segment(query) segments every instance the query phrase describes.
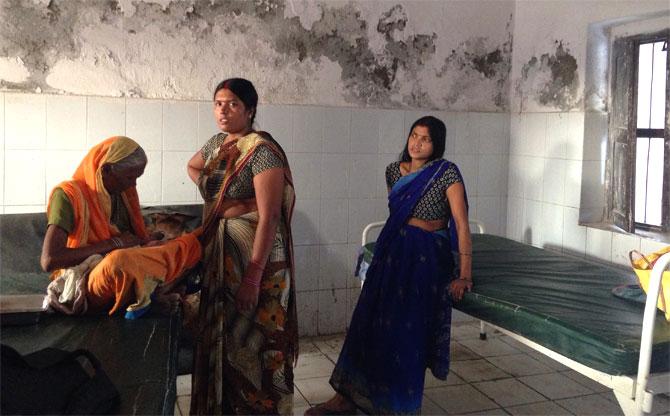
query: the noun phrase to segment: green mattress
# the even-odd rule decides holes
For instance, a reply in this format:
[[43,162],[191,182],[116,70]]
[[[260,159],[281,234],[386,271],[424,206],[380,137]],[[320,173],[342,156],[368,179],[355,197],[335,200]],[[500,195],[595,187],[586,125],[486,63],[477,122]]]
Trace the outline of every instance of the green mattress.
[[[493,235],[475,234],[473,238],[473,270],[474,288],[453,308],[522,336],[560,354],[589,367],[613,375],[631,375],[637,372],[643,316],[643,305],[615,297],[612,293],[613,287],[636,282],[634,272],[541,249]],[[652,372],[664,372],[670,370],[670,325],[659,312],[655,321],[651,368]],[[371,260],[374,242],[365,247],[364,260]]]

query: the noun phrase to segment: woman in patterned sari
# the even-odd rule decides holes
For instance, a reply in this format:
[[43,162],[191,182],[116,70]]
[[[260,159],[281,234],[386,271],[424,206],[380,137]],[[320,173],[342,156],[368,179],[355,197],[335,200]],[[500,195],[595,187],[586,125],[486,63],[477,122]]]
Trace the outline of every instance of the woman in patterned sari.
[[[444,380],[448,373],[452,297],[456,302],[472,287],[471,270],[471,241],[468,225],[466,196],[462,178],[456,165],[441,158],[445,149],[446,127],[440,120],[429,116],[417,120],[412,127],[400,161],[392,163],[386,168],[390,215],[376,243],[374,255],[340,355],[330,381],[337,394],[329,401],[311,408],[305,415],[334,414],[350,414],[358,408],[369,414],[415,414],[420,413],[426,368],[430,368],[434,376]],[[458,273],[452,252],[457,252],[460,259]]]
[[214,92],[214,117],[222,132],[214,136],[189,161],[188,169],[190,177],[196,182],[205,201],[203,235],[205,273],[201,295],[194,364],[191,405],[191,414],[291,414],[293,397],[293,367],[298,351],[297,325],[290,222],[295,197],[289,167],[284,152],[268,133],[252,131],[258,96],[250,81],[233,77],[220,83]]

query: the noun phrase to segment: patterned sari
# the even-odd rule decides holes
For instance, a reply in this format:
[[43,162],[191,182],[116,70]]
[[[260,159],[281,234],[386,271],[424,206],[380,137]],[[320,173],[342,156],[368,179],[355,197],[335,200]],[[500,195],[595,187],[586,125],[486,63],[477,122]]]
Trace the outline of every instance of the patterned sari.
[[451,315],[451,303],[448,288],[454,266],[449,239],[444,232],[431,232],[406,224],[415,206],[425,192],[450,164],[446,161],[438,161],[415,173],[404,177],[392,188],[389,198],[390,215],[376,243],[375,252],[338,361],[330,380],[333,388],[368,414],[415,414],[420,413],[426,367],[430,369],[437,378],[445,380],[448,373]]
[[[290,221],[295,198],[288,164],[282,151],[272,138],[262,133],[252,133],[238,140],[236,146],[237,150],[227,163],[223,158],[213,161],[220,167],[227,165],[224,180],[214,200],[205,202],[204,233],[206,241],[204,257],[205,271],[201,296],[193,376],[191,414],[291,414],[293,398],[293,365],[298,353],[297,325]],[[241,313],[235,307],[235,297],[251,255],[258,219],[258,211],[253,211],[235,218],[218,218],[228,187],[240,178],[240,174],[247,164],[251,163],[254,152],[261,145],[266,146],[284,161],[284,187],[281,220],[277,228],[273,246],[262,277],[257,309],[248,313]],[[205,188],[206,176],[199,186]],[[218,158],[215,152],[211,159]],[[207,160],[208,167],[213,160]]]

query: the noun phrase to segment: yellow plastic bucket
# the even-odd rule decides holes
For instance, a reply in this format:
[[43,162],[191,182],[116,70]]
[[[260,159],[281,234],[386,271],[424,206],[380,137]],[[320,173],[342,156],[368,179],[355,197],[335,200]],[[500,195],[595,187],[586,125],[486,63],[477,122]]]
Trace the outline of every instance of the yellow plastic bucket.
[[[657,259],[670,251],[670,245],[646,256],[636,250],[632,250],[629,254],[631,264],[637,276],[641,288],[647,293],[652,269]],[[665,319],[670,322],[670,308],[667,307],[670,305],[670,271],[663,271],[660,290],[657,306],[661,311],[665,312]]]

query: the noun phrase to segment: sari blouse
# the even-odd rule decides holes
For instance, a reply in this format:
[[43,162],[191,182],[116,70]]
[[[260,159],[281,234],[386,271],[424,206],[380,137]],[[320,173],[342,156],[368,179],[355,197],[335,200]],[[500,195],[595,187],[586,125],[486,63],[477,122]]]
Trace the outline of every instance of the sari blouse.
[[[449,166],[439,178],[436,178],[434,183],[419,200],[413,210],[412,217],[428,221],[449,218],[451,214],[449,205],[445,195],[448,187],[455,183],[463,183],[463,179],[455,164],[451,163]],[[402,176],[400,170],[400,162],[396,161],[388,165],[386,169],[386,184],[390,190]],[[434,163],[438,163],[443,159],[437,159],[426,164],[422,169]]]
[[[283,161],[265,145],[260,145],[254,152],[249,163],[244,167],[237,177],[226,190],[225,197],[233,199],[247,199],[256,197],[253,182],[253,177],[258,174],[268,169],[279,167],[285,167]],[[205,201],[210,202],[214,200],[224,181],[226,164],[223,160],[218,167],[207,178],[207,182],[200,187],[202,193]],[[219,133],[208,140],[201,150],[203,160],[208,161],[214,151],[222,145],[227,135],[223,133]]]

